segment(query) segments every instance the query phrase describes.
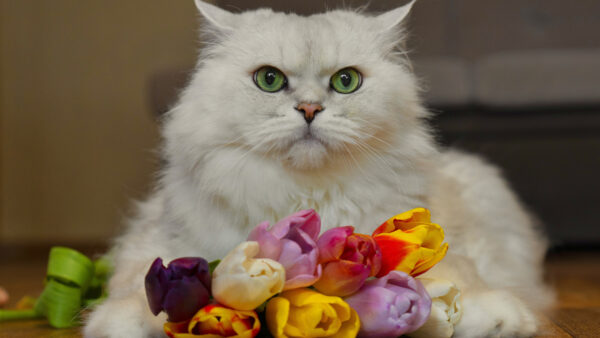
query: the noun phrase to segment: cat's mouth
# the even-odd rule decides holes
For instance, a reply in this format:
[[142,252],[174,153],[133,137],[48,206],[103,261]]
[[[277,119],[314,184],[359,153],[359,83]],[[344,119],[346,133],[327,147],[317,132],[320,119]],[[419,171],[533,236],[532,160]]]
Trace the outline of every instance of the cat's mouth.
[[306,129],[300,138],[296,139],[291,146],[285,157],[287,164],[288,164],[297,169],[313,169],[321,167],[326,161],[328,152],[325,141],[311,128],[306,128]]
[[308,144],[306,145],[311,145],[313,142],[315,145],[319,144],[324,146],[325,145],[322,139],[318,137],[315,133],[311,128],[307,128],[304,134],[300,140],[298,141],[301,142]]

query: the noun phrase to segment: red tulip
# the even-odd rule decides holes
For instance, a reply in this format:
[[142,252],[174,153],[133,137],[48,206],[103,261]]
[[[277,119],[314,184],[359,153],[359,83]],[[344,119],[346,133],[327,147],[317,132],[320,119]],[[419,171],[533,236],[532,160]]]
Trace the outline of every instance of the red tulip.
[[317,242],[319,253],[319,263],[323,265],[323,272],[321,277],[314,285],[315,288],[324,294],[343,297],[351,294],[360,289],[368,277],[374,276],[378,273],[381,266],[381,251],[371,236],[360,234],[355,234],[353,226],[345,226],[328,230],[321,235]]

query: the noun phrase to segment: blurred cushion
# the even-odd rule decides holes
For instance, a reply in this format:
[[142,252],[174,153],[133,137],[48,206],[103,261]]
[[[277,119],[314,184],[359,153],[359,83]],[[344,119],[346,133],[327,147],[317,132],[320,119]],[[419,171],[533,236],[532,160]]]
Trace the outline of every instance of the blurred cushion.
[[428,58],[421,58],[415,59],[413,63],[415,73],[420,80],[424,90],[423,95],[426,102],[429,106],[438,107],[451,107],[468,105],[472,100],[472,93],[468,65],[461,59],[449,57],[432,57]]
[[[557,0],[455,0],[453,1],[432,1],[441,7],[441,3],[449,2],[454,4],[447,16],[449,33],[447,39],[454,44],[456,55],[473,60],[500,52],[519,50],[548,49],[581,49],[598,48],[600,40],[600,0],[577,0],[573,1]],[[428,14],[414,20],[429,20]]]
[[509,52],[494,54],[480,60],[474,67],[474,93],[476,102],[483,105],[502,108],[534,106],[573,105],[591,105],[600,103],[600,48],[589,50],[533,50],[517,52]]

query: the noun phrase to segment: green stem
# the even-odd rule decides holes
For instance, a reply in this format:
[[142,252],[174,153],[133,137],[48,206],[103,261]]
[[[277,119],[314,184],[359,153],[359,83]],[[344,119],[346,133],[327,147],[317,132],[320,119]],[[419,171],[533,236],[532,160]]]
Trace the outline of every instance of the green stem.
[[0,310],[0,322],[4,321],[17,320],[23,320],[30,319],[43,318],[43,315],[38,313],[33,309],[27,309],[25,310]]

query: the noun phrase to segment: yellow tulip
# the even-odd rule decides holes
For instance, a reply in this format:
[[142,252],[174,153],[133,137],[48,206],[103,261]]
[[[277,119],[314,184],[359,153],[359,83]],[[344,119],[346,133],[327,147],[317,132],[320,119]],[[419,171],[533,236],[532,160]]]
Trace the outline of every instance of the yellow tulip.
[[296,337],[328,337],[345,338],[356,337],[360,327],[360,323],[357,313],[344,301],[340,297],[326,296],[310,289],[303,288],[286,291],[273,298],[267,303],[266,312],[267,325],[272,335],[277,338]]
[[444,257],[448,249],[448,243],[443,243],[444,237],[443,229],[439,225],[431,223],[429,209],[417,208],[390,218],[374,231],[373,238],[380,248],[382,253],[382,266],[378,276],[383,276],[393,270],[402,271],[413,276],[417,276],[427,271]]
[[248,311],[236,310],[216,304],[206,306],[197,312],[191,320],[182,322],[166,322],[164,325],[164,330],[167,335],[172,338],[216,338],[220,337],[251,338],[256,336],[260,330],[260,321],[255,311]]

